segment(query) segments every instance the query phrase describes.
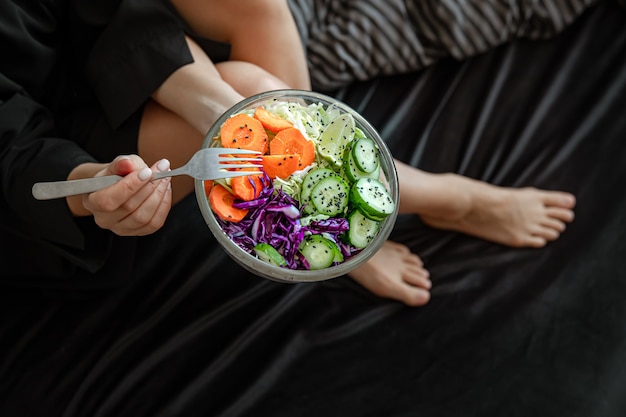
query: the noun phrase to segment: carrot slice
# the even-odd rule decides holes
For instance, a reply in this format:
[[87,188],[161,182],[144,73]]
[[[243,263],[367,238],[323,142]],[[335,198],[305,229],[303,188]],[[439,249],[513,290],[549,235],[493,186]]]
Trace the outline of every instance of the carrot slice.
[[220,134],[222,146],[229,148],[245,149],[267,153],[269,143],[267,134],[261,122],[249,115],[241,113],[229,118],[224,122],[220,130]]
[[305,138],[299,129],[293,127],[279,131],[272,140],[269,147],[270,151],[270,154],[296,154],[300,156],[299,160],[298,169],[303,169],[315,161],[315,146],[313,142]]
[[294,172],[299,169],[299,160],[298,155],[288,154],[283,154],[281,155],[266,155],[262,156],[263,164],[263,169],[268,176],[272,179],[278,178],[285,179],[289,177]]
[[254,113],[254,117],[261,122],[264,128],[269,131],[275,133],[288,128],[293,127],[293,123],[273,113],[262,107],[257,107]]
[[263,184],[260,173],[253,175],[230,178],[232,179],[230,184],[233,194],[238,198],[245,201],[249,201],[259,197],[263,188]]
[[245,217],[249,210],[232,207],[236,197],[228,190],[220,184],[215,184],[212,188],[209,195],[209,203],[214,213],[221,219],[225,221],[236,222],[240,222]]

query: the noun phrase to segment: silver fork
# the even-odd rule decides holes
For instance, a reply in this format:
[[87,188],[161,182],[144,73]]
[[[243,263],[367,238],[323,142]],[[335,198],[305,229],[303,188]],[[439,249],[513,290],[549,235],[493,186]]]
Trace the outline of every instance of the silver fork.
[[[213,148],[205,148],[196,152],[186,164],[178,168],[168,171],[154,173],[151,180],[180,175],[187,175],[200,180],[219,179],[258,174],[260,166],[261,158],[248,156],[244,157],[235,155],[260,155],[260,152],[241,149]],[[46,200],[93,192],[112,185],[124,177],[113,175],[83,179],[34,183],[32,190],[33,197],[39,200]],[[257,168],[257,170],[238,170],[242,168]]]

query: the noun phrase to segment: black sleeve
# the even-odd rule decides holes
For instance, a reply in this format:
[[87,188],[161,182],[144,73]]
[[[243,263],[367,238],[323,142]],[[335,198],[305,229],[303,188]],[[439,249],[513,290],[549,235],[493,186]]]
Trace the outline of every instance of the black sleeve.
[[[33,183],[41,181],[65,179],[71,170],[79,164],[95,161],[75,143],[69,140],[55,137],[53,120],[49,111],[32,99],[17,85],[0,73],[0,188],[3,196],[0,202],[0,219],[3,239],[9,246],[13,239],[28,240],[48,247],[53,251],[86,269],[94,270],[101,266],[105,256],[108,232],[96,230],[88,221],[81,228],[78,221],[72,215],[64,199],[40,201],[34,199],[31,192]],[[84,232],[88,229],[93,229],[89,239]],[[88,241],[97,242],[93,247]],[[11,237],[7,239],[7,232]]]
[[[61,133],[53,108],[58,101],[56,93],[66,85],[59,71],[65,62],[59,53],[60,40],[53,29],[64,25],[61,18],[63,10],[52,2],[32,3],[18,7],[9,2],[1,2],[0,7],[0,41],[7,51],[11,51],[0,64],[0,234],[2,277],[9,273],[19,275],[16,271],[48,270],[35,253],[46,253],[46,259],[58,259],[59,271],[71,271],[77,267],[94,272],[104,264],[113,234],[98,228],[91,218],[73,218],[64,198],[41,202],[34,199],[31,191],[34,183],[42,181],[64,180],[77,165],[88,162],[97,162],[78,143]],[[20,254],[19,259],[10,254]]]
[[90,54],[87,65],[87,76],[105,112],[107,118],[112,127],[117,127],[143,104],[171,73],[182,66],[191,63],[193,59],[185,41],[185,24],[168,0],[125,0],[121,5],[96,43]]

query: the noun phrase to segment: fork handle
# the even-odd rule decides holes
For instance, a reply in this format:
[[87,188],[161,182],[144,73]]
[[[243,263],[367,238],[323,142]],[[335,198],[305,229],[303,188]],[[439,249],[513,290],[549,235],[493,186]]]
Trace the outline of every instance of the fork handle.
[[82,179],[65,181],[43,182],[34,184],[32,188],[32,195],[38,200],[47,200],[87,193],[94,192],[112,185],[118,182],[123,177],[115,175],[105,176]]
[[[48,200],[81,194],[94,192],[110,186],[116,183],[124,177],[111,174],[110,176],[104,176],[73,180],[46,182],[40,182],[33,185],[32,190],[32,195],[38,200]],[[186,173],[183,166],[173,170],[153,173],[152,180],[178,175],[182,175]]]

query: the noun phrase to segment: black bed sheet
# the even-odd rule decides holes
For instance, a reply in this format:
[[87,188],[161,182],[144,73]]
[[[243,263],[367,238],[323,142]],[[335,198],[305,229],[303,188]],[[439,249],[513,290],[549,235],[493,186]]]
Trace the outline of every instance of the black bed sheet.
[[529,186],[570,191],[577,196],[576,218],[559,240],[542,249],[513,249],[460,234],[427,228],[416,216],[400,216],[392,237],[420,253],[433,279],[432,301],[418,309],[375,297],[345,277],[317,284],[281,284],[253,276],[232,262],[209,234],[193,196],[174,208],[164,230],[146,238],[137,257],[135,281],[102,292],[50,292],[5,287],[0,289],[0,417],[281,416],[447,416],[539,416],[620,417],[626,415],[626,244],[626,11],[613,3],[601,3],[558,37],[544,42],[518,41],[464,62],[445,61],[418,73],[380,79],[332,92],[375,124],[397,157],[427,171],[458,173],[504,186]]

